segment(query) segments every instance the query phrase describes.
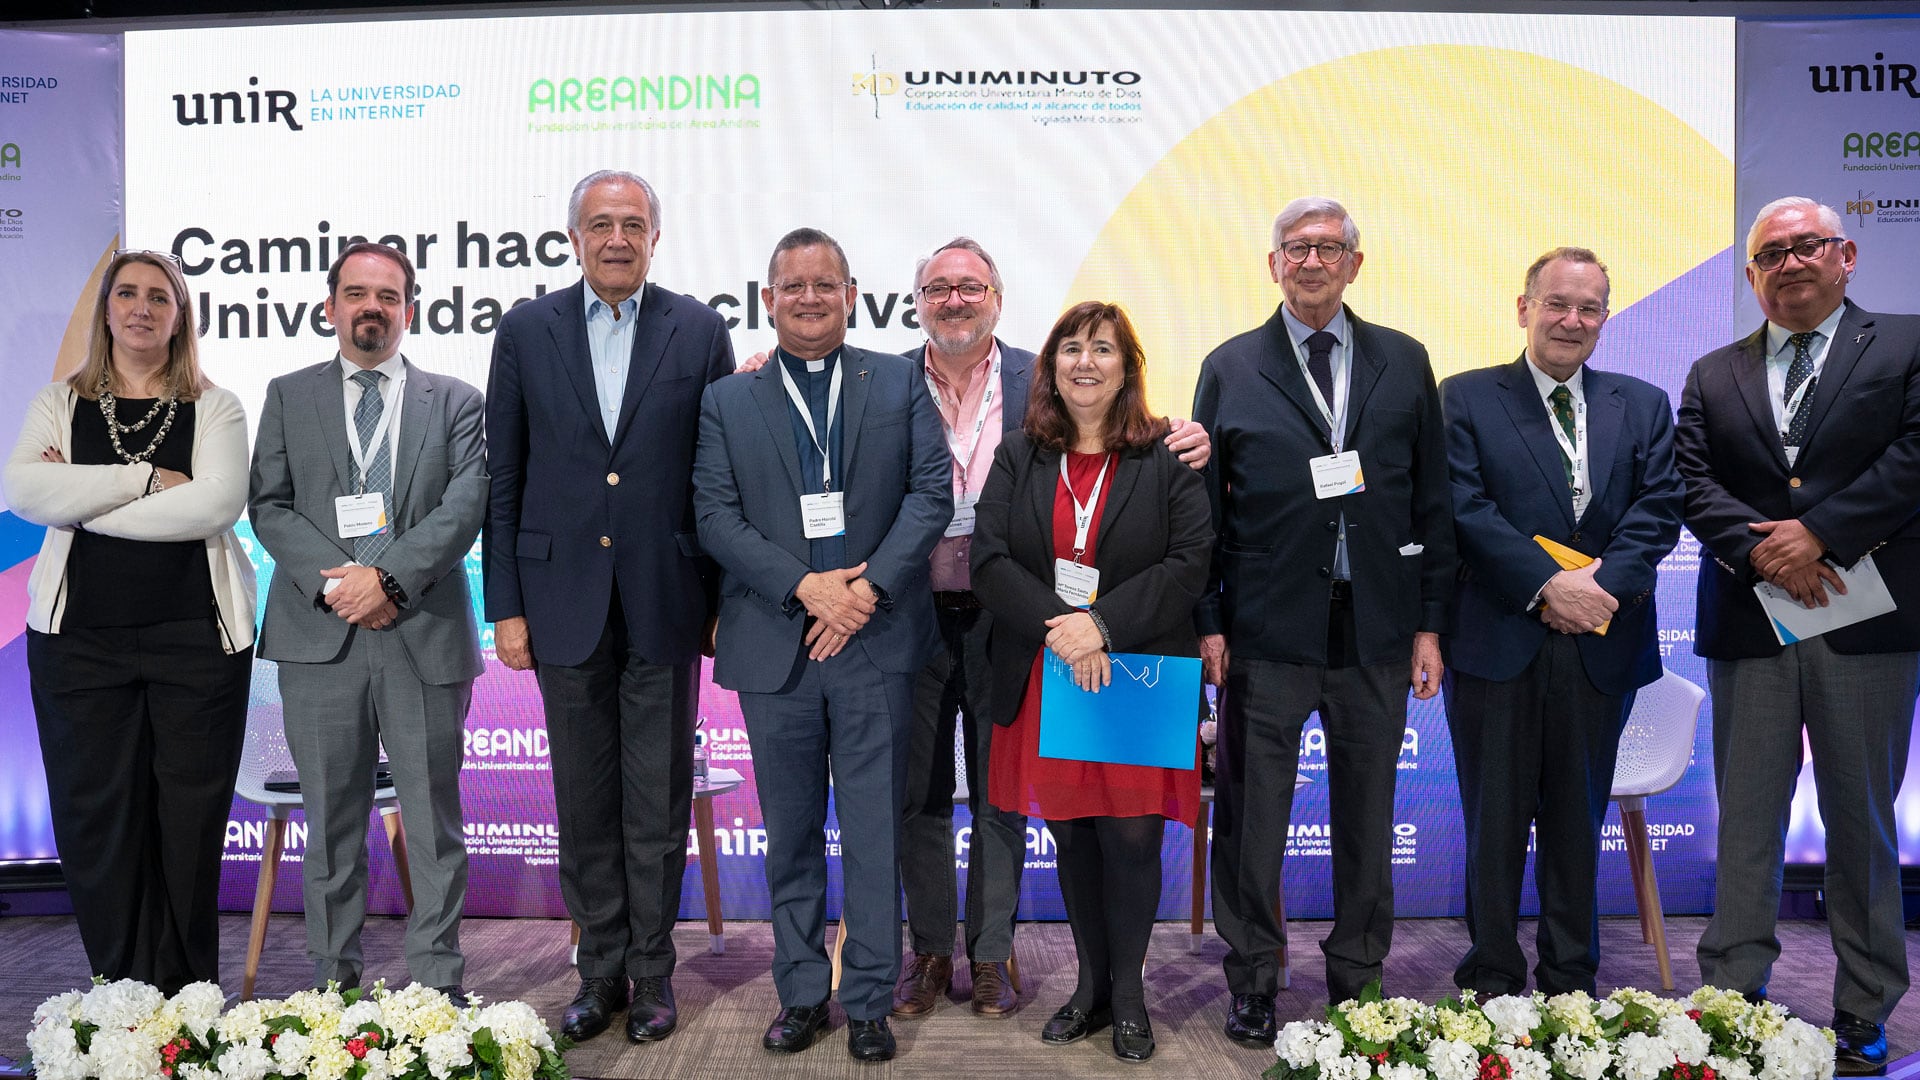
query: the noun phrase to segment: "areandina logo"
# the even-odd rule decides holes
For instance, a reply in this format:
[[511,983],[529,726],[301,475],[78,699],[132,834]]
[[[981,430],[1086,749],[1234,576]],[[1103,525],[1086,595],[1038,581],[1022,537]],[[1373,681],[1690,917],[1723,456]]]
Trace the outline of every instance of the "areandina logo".
[[23,167],[21,146],[13,142],[0,142],[0,168],[18,168]]
[[664,73],[651,75],[575,76],[535,79],[527,91],[527,113],[548,115],[663,111],[760,109],[762,102],[762,83],[756,74]]

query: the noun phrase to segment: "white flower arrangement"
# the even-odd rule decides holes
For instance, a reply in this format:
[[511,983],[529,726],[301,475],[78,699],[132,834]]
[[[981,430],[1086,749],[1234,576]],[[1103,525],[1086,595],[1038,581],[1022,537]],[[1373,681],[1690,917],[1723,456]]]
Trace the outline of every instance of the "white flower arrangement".
[[224,997],[217,984],[194,983],[169,1000],[154,987],[133,981],[99,982],[87,991],[72,991],[47,1000],[35,1011],[27,1042],[34,1067],[41,1080],[568,1080],[562,1054],[569,1044],[556,1038],[531,1007],[518,1001],[481,1006],[476,996],[462,1009],[436,990],[414,984],[395,992],[378,983],[369,991],[301,991],[284,1000],[242,1002],[223,1014]]
[[1376,985],[1357,999],[1328,1008],[1326,1020],[1284,1024],[1275,1042],[1277,1062],[1264,1076],[1269,1080],[1827,1080],[1835,1074],[1833,1033],[1792,1017],[1778,1004],[1750,1004],[1739,994],[1706,987],[1679,1001],[1628,987],[1597,1001],[1583,993],[1497,997],[1480,1003],[1471,993],[1430,1006],[1407,998],[1382,999]]

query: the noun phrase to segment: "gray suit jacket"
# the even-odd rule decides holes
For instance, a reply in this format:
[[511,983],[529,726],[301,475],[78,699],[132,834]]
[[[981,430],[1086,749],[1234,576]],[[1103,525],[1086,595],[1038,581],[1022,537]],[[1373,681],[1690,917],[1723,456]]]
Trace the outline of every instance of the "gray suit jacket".
[[[481,393],[463,381],[425,372],[408,362],[394,470],[392,520],[397,535],[380,558],[380,567],[393,575],[409,600],[392,629],[404,644],[416,673],[424,683],[443,685],[477,677],[482,667],[464,563],[482,522],[487,501]],[[248,509],[254,532],[275,561],[257,653],[262,659],[323,664],[341,655],[352,626],[313,603],[325,582],[320,571],[352,561],[353,541],[338,536],[334,499],[349,492],[351,461],[338,358],[276,378],[269,383],[256,438]]]
[[[802,641],[807,612],[792,592],[811,567],[799,509],[801,478],[787,400],[776,366],[773,362],[758,371],[710,383],[704,395],[694,470],[695,504],[700,542],[723,570],[714,678],[724,688],[748,692],[776,692],[787,679]],[[868,563],[865,575],[890,598],[853,640],[881,672],[916,672],[931,655],[937,641],[929,585],[929,555],[952,517],[951,455],[920,369],[903,357],[843,347],[843,459],[848,564]]]

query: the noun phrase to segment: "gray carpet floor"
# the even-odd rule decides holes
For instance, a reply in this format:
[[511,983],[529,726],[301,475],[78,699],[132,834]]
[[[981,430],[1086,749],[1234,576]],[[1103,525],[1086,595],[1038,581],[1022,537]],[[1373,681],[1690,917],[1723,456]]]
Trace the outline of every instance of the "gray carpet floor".
[[[1185,923],[1161,923],[1149,955],[1148,1000],[1160,1049],[1151,1063],[1132,1067],[1115,1060],[1104,1035],[1064,1048],[1046,1047],[1036,1037],[1043,1022],[1072,992],[1074,977],[1073,943],[1065,923],[1022,923],[1015,945],[1024,983],[1019,1012],[1002,1020],[977,1018],[966,1008],[962,976],[951,1000],[921,1022],[894,1022],[901,1053],[890,1065],[860,1065],[845,1054],[844,1017],[835,1009],[833,1034],[805,1054],[779,1058],[760,1049],[760,1035],[777,1006],[770,975],[771,933],[766,923],[729,923],[724,955],[710,955],[704,923],[688,922],[675,933],[682,960],[674,981],[681,1017],[679,1032],[656,1046],[631,1046],[616,1029],[573,1050],[567,1058],[575,1076],[599,1078],[761,1077],[852,1077],[1069,1078],[1118,1076],[1199,1078],[1256,1076],[1272,1063],[1271,1053],[1235,1046],[1220,1033],[1227,997],[1219,969],[1225,946],[1209,935],[1192,951]],[[567,924],[550,920],[473,919],[462,925],[468,988],[490,999],[523,998],[556,1023],[578,983],[569,963]],[[23,1057],[27,1022],[40,1000],[85,982],[85,960],[71,918],[38,916],[0,918],[0,1054]],[[1399,922],[1387,972],[1388,992],[1432,1000],[1451,992],[1450,970],[1465,942],[1465,927],[1455,919]],[[1827,1022],[1833,965],[1822,921],[1782,921],[1784,954],[1771,987],[1775,998],[1815,1022]],[[1633,919],[1603,920],[1602,990],[1624,985],[1658,988],[1656,961]],[[1319,1014],[1325,994],[1318,943],[1330,923],[1293,921],[1293,984],[1278,1001],[1282,1021]],[[271,924],[257,989],[261,996],[280,996],[303,987],[310,975],[299,918],[277,915]],[[367,977],[405,983],[400,920],[376,917],[366,929]],[[1667,922],[1679,993],[1698,984],[1692,950],[1706,920],[1674,917]],[[223,983],[238,989],[248,921],[236,915],[223,918]],[[1896,1055],[1920,1051],[1920,994],[1896,1011],[1889,1032]],[[1908,950],[1920,964],[1920,930],[1908,933]]]

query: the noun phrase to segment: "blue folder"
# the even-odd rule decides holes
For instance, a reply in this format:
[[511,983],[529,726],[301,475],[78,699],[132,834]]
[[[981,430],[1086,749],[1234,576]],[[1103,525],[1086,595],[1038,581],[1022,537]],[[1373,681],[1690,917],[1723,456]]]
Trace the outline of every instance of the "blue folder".
[[1123,653],[1112,654],[1112,681],[1096,694],[1082,690],[1072,682],[1072,668],[1048,650],[1042,672],[1039,754],[1043,757],[1189,770],[1196,767],[1201,689],[1201,663],[1197,658]]

